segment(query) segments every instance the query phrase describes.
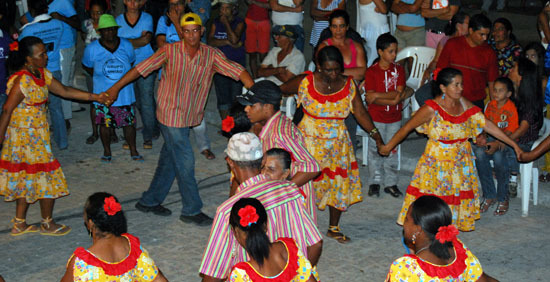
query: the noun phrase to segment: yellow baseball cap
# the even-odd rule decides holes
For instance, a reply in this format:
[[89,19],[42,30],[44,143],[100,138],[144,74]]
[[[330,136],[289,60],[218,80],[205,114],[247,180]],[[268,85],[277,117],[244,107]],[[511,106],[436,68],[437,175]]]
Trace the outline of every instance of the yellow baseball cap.
[[99,20],[97,29],[99,30],[102,29],[114,27],[120,27],[116,22],[115,18],[111,15],[109,14],[105,14],[101,15]]
[[197,25],[202,26],[202,21],[198,14],[192,13],[187,13],[183,15],[180,21],[180,26],[191,25]]

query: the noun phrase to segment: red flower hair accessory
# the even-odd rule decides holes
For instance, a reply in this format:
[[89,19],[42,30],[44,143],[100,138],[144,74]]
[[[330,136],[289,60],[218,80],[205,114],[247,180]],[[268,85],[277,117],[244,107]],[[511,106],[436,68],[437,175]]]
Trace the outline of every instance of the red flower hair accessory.
[[230,132],[234,127],[235,126],[234,119],[233,117],[228,115],[222,122],[222,131],[226,132]]
[[112,196],[111,196],[104,199],[104,203],[103,207],[105,211],[109,216],[113,216],[114,215],[118,212],[121,211],[121,204],[115,200],[116,199]]
[[433,80],[437,80],[437,77],[439,73],[442,69],[443,68],[436,68],[433,72]]
[[249,205],[248,205],[243,208],[241,208],[238,212],[238,214],[241,219],[240,220],[240,225],[243,227],[248,227],[252,224],[256,223],[259,218],[259,216],[256,212],[256,210],[253,206]]
[[439,227],[438,231],[435,237],[440,243],[451,242],[456,239],[456,237],[459,233],[459,232],[455,226],[451,224],[451,225]]
[[17,51],[19,50],[18,41],[15,41],[9,44],[9,50],[12,51]]

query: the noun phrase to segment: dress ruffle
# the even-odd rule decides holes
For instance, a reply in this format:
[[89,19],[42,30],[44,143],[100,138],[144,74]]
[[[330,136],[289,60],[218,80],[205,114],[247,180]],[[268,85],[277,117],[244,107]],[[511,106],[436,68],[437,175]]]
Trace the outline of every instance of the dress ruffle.
[[408,254],[404,256],[406,256],[415,259],[420,267],[428,276],[432,277],[436,277],[442,279],[450,276],[454,278],[459,278],[463,274],[467,267],[465,262],[467,258],[466,250],[462,244],[456,238],[453,242],[453,244],[456,256],[454,261],[450,265],[441,266],[432,264],[421,259],[415,255]]
[[438,111],[441,117],[446,121],[456,124],[462,123],[468,120],[470,117],[479,112],[481,112],[480,108],[476,106],[474,106],[468,109],[458,116],[455,116],[451,115],[441,108],[441,106],[434,101],[432,100],[428,100],[427,99],[426,104],[436,111]]

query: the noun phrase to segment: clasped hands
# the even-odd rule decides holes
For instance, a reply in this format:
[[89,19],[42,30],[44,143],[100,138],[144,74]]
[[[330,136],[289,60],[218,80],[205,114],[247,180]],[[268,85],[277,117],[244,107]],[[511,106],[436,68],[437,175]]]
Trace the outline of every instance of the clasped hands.
[[101,93],[97,98],[97,102],[98,102],[107,106],[108,107],[113,104],[116,100],[117,99],[117,95],[110,89],[109,89],[106,91]]

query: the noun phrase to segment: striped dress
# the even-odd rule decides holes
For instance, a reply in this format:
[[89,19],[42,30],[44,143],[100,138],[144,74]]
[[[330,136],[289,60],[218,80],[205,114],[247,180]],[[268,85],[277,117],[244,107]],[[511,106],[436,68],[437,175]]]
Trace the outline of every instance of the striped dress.
[[[314,21],[310,39],[310,45],[315,46],[313,47],[317,46],[321,32],[326,28],[330,26],[328,21]],[[336,9],[337,9],[341,2],[346,0],[334,0],[326,7],[325,8],[321,7],[321,0],[318,0],[317,10],[328,11],[332,11]]]
[[210,235],[208,244],[205,250],[199,272],[218,279],[224,279],[228,277],[232,268],[235,264],[250,260],[245,250],[236,240],[229,224],[229,220],[231,209],[240,198],[256,198],[264,205],[268,218],[268,226],[267,235],[272,242],[281,237],[289,237],[295,240],[302,253],[307,254],[307,247],[315,244],[322,240],[322,236],[304,207],[304,198],[294,183],[286,181],[270,181],[263,175],[257,175],[245,181],[240,185],[236,194],[218,207]]

